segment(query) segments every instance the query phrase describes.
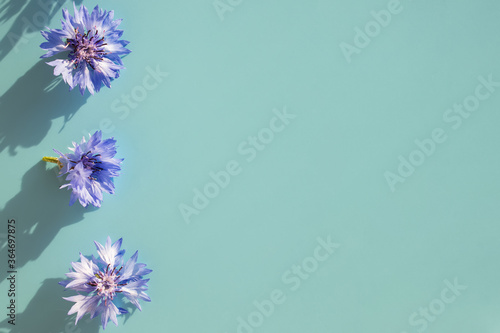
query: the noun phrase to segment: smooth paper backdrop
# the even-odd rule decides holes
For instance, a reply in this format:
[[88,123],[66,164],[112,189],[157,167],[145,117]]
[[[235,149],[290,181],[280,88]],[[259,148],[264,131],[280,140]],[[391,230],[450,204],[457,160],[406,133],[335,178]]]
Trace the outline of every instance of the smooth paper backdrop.
[[[110,324],[105,332],[304,333],[361,332],[500,332],[500,153],[498,147],[500,136],[500,40],[500,1],[413,0],[314,1],[204,0],[146,2],[109,0],[98,4],[105,9],[114,9],[132,53],[124,59],[125,67],[120,78],[94,96],[83,96],[52,76],[52,68],[43,62],[40,31],[45,25],[60,29],[61,7],[73,7],[70,1],[1,0],[0,5],[0,234],[5,236],[7,219],[17,219],[17,318],[15,328],[1,321],[2,330],[21,333],[100,332],[99,320],[87,321],[88,315],[74,328],[74,317],[65,316],[72,304],[60,298],[74,294],[57,285],[79,254],[95,254],[94,241],[123,238],[128,257],[139,249],[139,260],[152,269],[149,293],[153,301],[129,316],[120,318],[119,327]],[[53,148],[63,151],[73,142],[98,129],[117,139],[123,163],[123,174],[116,179],[116,195],[105,195],[102,209],[68,207],[70,193],[61,189],[56,167],[39,161],[43,155],[54,156]],[[6,245],[0,251],[0,308],[7,311]],[[316,249],[329,239],[339,246],[331,255],[326,248]],[[286,121],[272,120],[286,111],[290,116]],[[84,5],[92,9],[97,3],[85,0]],[[279,304],[269,305],[273,295]],[[198,193],[209,192],[205,200]]]

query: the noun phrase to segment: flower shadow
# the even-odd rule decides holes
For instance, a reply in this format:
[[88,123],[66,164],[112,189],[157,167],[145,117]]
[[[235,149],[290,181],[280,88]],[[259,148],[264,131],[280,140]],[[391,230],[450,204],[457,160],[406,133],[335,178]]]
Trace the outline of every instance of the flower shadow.
[[[29,303],[24,311],[16,314],[15,325],[9,324],[10,317],[0,322],[0,333],[8,332],[13,333],[24,333],[28,332],[47,333],[97,333],[100,329],[101,322],[99,317],[93,319],[87,314],[75,325],[76,314],[69,316],[67,314],[74,303],[65,300],[61,297],[68,297],[76,294],[65,289],[57,283],[63,279],[56,278],[48,278],[43,281],[40,287]],[[137,308],[130,303],[128,303],[123,306],[129,313],[119,316],[124,318],[124,325]],[[17,304],[18,308],[21,305]]]
[[57,283],[62,279],[52,278],[44,280],[41,286],[24,311],[16,315],[15,327],[8,323],[9,317],[0,323],[0,333],[4,328],[11,330],[7,332],[16,333],[36,332],[43,333],[95,333],[99,332],[100,321],[97,317],[91,321],[88,315],[83,317],[75,327],[75,315],[69,316],[67,314],[73,303],[66,301],[61,298],[69,296],[64,292],[64,288]]
[[[18,246],[16,250],[16,268],[21,268],[29,262],[37,259],[57,235],[60,229],[80,221],[84,218],[84,214],[91,212],[97,209],[93,207],[84,208],[77,203],[69,207],[70,191],[58,188],[64,180],[58,177],[58,166],[40,161],[27,171],[22,180],[22,187],[19,193],[11,199],[0,213],[3,218],[16,220],[16,231],[15,235]],[[7,258],[8,250],[5,238],[0,243],[0,257]],[[7,276],[7,270],[0,270],[0,280],[4,280]]]
[[32,147],[41,142],[51,128],[52,120],[64,116],[64,124],[73,116],[86,101],[90,95],[86,93],[84,97],[75,89],[68,93],[69,86],[64,83],[60,77],[54,78],[52,73],[53,69],[42,60],[36,64],[14,83],[12,87],[0,97],[0,153],[5,149],[9,150],[10,155],[16,155],[17,147]]
[[[17,15],[9,30],[0,41],[0,62],[14,49],[18,52],[19,44],[28,43],[31,41],[39,43],[42,39],[32,38],[35,36],[40,37],[38,30],[43,30],[48,23],[62,8],[66,0],[51,0],[47,1],[23,0],[4,0],[0,2],[0,24],[3,24],[11,18]],[[81,4],[83,0],[74,0],[76,5]],[[71,1],[68,1],[68,5],[71,5]]]

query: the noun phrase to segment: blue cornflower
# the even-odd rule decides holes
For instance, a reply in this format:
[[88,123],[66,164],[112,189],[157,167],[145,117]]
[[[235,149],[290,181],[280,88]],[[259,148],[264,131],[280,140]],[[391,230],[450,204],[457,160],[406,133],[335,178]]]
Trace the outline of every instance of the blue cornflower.
[[61,169],[60,172],[61,175],[67,174],[66,180],[70,182],[63,185],[59,188],[67,188],[72,190],[70,201],[70,207],[78,199],[81,205],[85,207],[90,204],[100,208],[103,197],[103,191],[114,195],[114,186],[112,178],[118,176],[121,169],[120,165],[123,160],[114,158],[116,154],[116,141],[113,137],[102,141],[102,135],[101,131],[97,131],[91,135],[88,142],[83,138],[80,144],[73,142],[73,148],[68,148],[73,152],[64,154],[55,149],[53,150],[61,156],[59,158],[49,157],[44,157],[43,160],[49,162],[57,163]]
[[89,260],[80,253],[80,261],[71,263],[73,269],[65,275],[72,280],[65,280],[58,283],[66,288],[75,290],[80,294],[63,298],[74,303],[67,315],[77,313],[75,324],[88,312],[91,318],[101,315],[101,322],[104,330],[109,320],[118,325],[117,315],[128,313],[125,309],[117,307],[113,302],[116,296],[121,294],[140,310],[142,310],[138,300],[151,301],[149,296],[144,292],[148,289],[147,283],[149,279],[142,278],[153,271],[146,268],[146,264],[137,263],[138,251],[123,265],[123,257],[125,250],[120,250],[122,238],[112,244],[109,236],[104,246],[94,241],[99,255],[98,259],[93,257]]
[[78,10],[74,4],[74,17],[69,14],[67,9],[63,9],[62,29],[50,29],[46,31],[41,31],[42,36],[48,41],[41,44],[41,48],[48,52],[40,58],[47,58],[63,52],[62,58],[46,63],[54,67],[54,75],[62,75],[65,82],[69,85],[71,90],[78,84],[82,96],[87,88],[91,94],[98,93],[103,83],[109,88],[111,79],[118,78],[120,69],[124,69],[121,56],[132,52],[124,47],[130,42],[118,39],[123,35],[123,30],[116,29],[122,20],[113,20],[114,12],[103,10],[96,6],[90,15],[85,5]]

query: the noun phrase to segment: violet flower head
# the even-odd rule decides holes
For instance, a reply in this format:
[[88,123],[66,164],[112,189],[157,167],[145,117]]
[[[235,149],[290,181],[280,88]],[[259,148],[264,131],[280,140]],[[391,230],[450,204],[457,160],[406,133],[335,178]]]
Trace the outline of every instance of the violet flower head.
[[77,313],[75,324],[88,312],[92,319],[100,314],[103,330],[110,320],[118,326],[117,315],[128,313],[125,309],[115,306],[116,297],[125,298],[142,311],[139,300],[150,302],[150,298],[145,292],[148,288],[147,283],[149,279],[142,278],[153,271],[146,268],[146,264],[137,263],[138,251],[123,265],[123,257],[125,250],[120,250],[122,242],[121,238],[113,244],[108,236],[105,246],[95,242],[99,256],[98,260],[93,257],[89,260],[80,253],[80,261],[71,263],[73,269],[65,275],[71,279],[62,281],[58,283],[68,289],[72,289],[78,292],[78,295],[62,298],[75,303],[69,311],[68,315]]
[[109,88],[111,80],[119,77],[120,70],[125,68],[120,57],[131,52],[125,46],[130,42],[118,39],[123,35],[123,30],[116,29],[122,20],[113,20],[114,12],[103,10],[96,6],[90,14],[83,4],[78,10],[74,4],[74,16],[70,16],[67,9],[63,9],[62,29],[48,29],[48,31],[41,31],[42,36],[48,41],[41,44],[41,48],[48,51],[40,58],[46,58],[61,54],[59,59],[46,63],[54,67],[54,76],[62,75],[65,82],[69,85],[71,90],[78,85],[82,96],[87,88],[91,94],[99,91],[103,84]]
[[61,186],[61,188],[67,188],[72,190],[70,201],[70,206],[78,199],[81,205],[85,207],[89,204],[100,208],[103,197],[103,191],[114,195],[114,190],[113,177],[119,176],[120,165],[123,160],[114,158],[116,154],[116,141],[112,138],[102,140],[102,135],[101,131],[96,131],[87,141],[83,138],[80,144],[73,142],[73,148],[68,148],[73,152],[64,154],[54,149],[54,151],[60,155],[56,162],[61,167],[60,174],[62,175],[67,174],[66,180],[70,182]]

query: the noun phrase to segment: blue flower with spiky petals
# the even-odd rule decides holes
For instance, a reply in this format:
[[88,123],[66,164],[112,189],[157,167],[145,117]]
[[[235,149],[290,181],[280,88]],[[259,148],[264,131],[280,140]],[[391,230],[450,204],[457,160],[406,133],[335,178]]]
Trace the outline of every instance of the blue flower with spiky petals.
[[118,325],[117,316],[129,312],[125,309],[117,307],[112,301],[120,294],[142,311],[139,300],[152,301],[145,291],[148,289],[147,283],[150,279],[143,279],[144,276],[152,272],[145,264],[137,263],[138,251],[123,265],[123,256],[126,250],[120,250],[122,242],[121,238],[113,244],[110,237],[108,237],[105,246],[95,242],[99,256],[98,260],[93,257],[88,259],[80,253],[80,261],[71,263],[73,269],[65,275],[72,280],[65,280],[58,283],[66,288],[75,290],[80,294],[63,299],[76,303],[71,308],[67,315],[77,313],[75,324],[88,312],[91,318],[101,315],[101,322],[104,330],[109,320]]
[[100,208],[103,197],[103,191],[114,195],[114,188],[113,178],[119,176],[120,166],[123,159],[113,158],[116,154],[116,140],[113,138],[102,140],[102,135],[101,131],[96,131],[87,141],[83,138],[80,144],[73,142],[73,148],[68,148],[73,152],[64,154],[55,149],[53,150],[61,156],[59,158],[49,157],[44,157],[43,160],[49,162],[57,163],[61,169],[60,172],[61,176],[67,174],[66,180],[70,182],[61,186],[61,188],[67,188],[72,190],[70,201],[70,207],[78,199],[81,205],[85,207],[89,204]]
[[78,85],[82,96],[87,88],[91,94],[99,91],[103,84],[109,88],[111,80],[119,77],[120,69],[124,69],[121,56],[132,52],[125,47],[130,42],[118,39],[123,35],[123,30],[116,29],[122,20],[113,20],[114,12],[103,10],[96,6],[91,14],[83,4],[78,10],[74,4],[74,17],[69,14],[67,9],[63,9],[62,29],[50,29],[46,31],[41,31],[42,36],[48,41],[41,44],[41,48],[48,51],[40,58],[46,58],[62,53],[62,58],[46,63],[54,67],[54,76],[62,75],[65,82],[69,85],[71,90]]

